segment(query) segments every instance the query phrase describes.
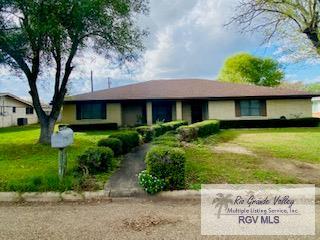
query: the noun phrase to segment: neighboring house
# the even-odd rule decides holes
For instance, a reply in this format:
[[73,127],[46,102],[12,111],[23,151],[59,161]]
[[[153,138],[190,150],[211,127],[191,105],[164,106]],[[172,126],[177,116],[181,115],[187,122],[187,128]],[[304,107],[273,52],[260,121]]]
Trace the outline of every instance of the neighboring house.
[[179,79],[174,80],[155,80],[114,88],[77,95],[69,97],[65,100],[62,115],[62,122],[75,124],[90,123],[104,123],[113,122],[123,126],[132,126],[138,124],[151,124],[157,121],[186,120],[190,123],[201,121],[207,119],[233,120],[242,119],[264,119],[295,118],[312,117],[312,105],[311,98],[316,95],[300,91],[278,88],[272,88],[249,85],[237,84],[208,80],[194,79]]
[[320,118],[320,97],[315,97],[313,98],[312,99],[312,107],[313,117],[317,117]]
[[37,123],[38,119],[33,107],[32,104],[22,99],[21,99],[14,95],[9,93],[0,93],[0,128],[2,127],[6,127],[18,125],[18,121],[22,124],[30,124]]

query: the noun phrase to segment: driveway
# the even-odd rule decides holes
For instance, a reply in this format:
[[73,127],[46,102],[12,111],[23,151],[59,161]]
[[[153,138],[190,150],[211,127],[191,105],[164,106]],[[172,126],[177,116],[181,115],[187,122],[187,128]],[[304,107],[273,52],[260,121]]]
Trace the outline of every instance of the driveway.
[[[0,205],[0,239],[10,240],[31,239],[98,239],[166,239],[242,239],[320,239],[319,226],[317,230],[317,237],[290,236],[278,237],[259,237],[255,236],[249,237],[229,237],[201,236],[200,231],[200,203],[196,202],[170,202],[130,198],[130,199],[107,203],[69,203],[37,205]],[[317,221],[319,224],[320,218],[320,205],[317,205]]]
[[145,194],[139,185],[137,177],[140,172],[146,168],[144,160],[146,154],[150,147],[150,144],[144,144],[144,145],[137,147],[134,151],[129,153],[125,155],[120,167],[113,176],[112,175],[105,187],[106,191],[110,192],[110,196],[115,197],[124,197],[131,196],[144,195]]

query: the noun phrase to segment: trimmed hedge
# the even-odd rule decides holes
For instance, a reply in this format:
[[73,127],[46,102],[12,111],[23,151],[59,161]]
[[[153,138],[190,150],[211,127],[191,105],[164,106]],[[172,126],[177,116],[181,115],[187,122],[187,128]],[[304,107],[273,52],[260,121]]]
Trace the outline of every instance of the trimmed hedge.
[[174,131],[170,131],[154,139],[152,143],[154,145],[162,145],[170,147],[181,147],[181,143],[178,138],[177,140],[176,133]]
[[155,146],[148,152],[146,156],[147,172],[153,176],[164,180],[165,184],[164,190],[168,190],[183,189],[185,188],[185,162],[186,160],[184,151],[178,148],[174,148],[163,146]]
[[144,142],[148,142],[152,141],[152,140],[154,137],[154,128],[153,130],[152,126],[139,126],[141,127],[137,127],[136,130],[142,137]]
[[297,127],[318,127],[320,122],[320,118],[300,118],[298,119],[280,119],[258,120],[221,120],[220,123],[220,128],[222,129],[237,128],[276,128]]
[[219,132],[220,128],[220,124],[218,120],[207,120],[193,124],[190,126],[198,129],[198,137],[205,137],[215,133]]
[[112,159],[114,155],[113,151],[110,148],[106,147],[92,147],[87,149],[84,153],[78,156],[77,159],[78,170],[80,170],[88,174],[93,174],[103,172],[105,172],[112,169]]
[[111,134],[109,137],[110,138],[115,138],[121,140],[123,153],[127,153],[131,151],[133,147],[139,146],[140,142],[140,140],[139,135],[137,131],[122,131],[120,132]]
[[136,128],[136,129],[143,138],[143,139],[145,142],[149,142],[155,137],[161,136],[162,135],[169,131],[175,130],[180,127],[184,125],[186,125],[189,123],[186,121],[181,120],[177,121],[173,121],[159,124],[155,124],[151,126],[141,126]]
[[187,126],[182,126],[177,129],[179,135],[181,140],[188,141],[194,140],[198,137],[205,137],[216,133],[219,132],[220,128],[220,122],[217,120],[207,120],[200,122]]
[[116,123],[100,123],[98,124],[78,124],[60,125],[63,126],[67,126],[73,130],[75,132],[89,131],[100,130],[117,130],[118,128],[118,124]]
[[169,131],[175,130],[181,126],[186,125],[188,125],[188,122],[183,120],[179,121],[173,121],[160,124],[159,123],[161,130],[162,133],[159,135],[161,135]]
[[115,156],[118,156],[122,154],[122,145],[123,145],[121,140],[116,138],[112,138],[110,137],[108,138],[102,139],[98,141],[97,145],[101,147],[108,147],[113,150]]
[[189,142],[198,138],[198,129],[194,127],[186,126],[182,126],[177,129],[177,131],[179,135],[180,140],[186,141]]

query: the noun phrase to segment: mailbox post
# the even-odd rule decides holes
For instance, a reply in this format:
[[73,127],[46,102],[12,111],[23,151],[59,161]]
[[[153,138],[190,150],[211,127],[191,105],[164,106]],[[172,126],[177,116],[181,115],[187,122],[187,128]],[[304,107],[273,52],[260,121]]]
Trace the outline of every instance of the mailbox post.
[[66,173],[67,165],[67,156],[66,147],[72,144],[74,140],[74,136],[72,129],[68,128],[65,126],[60,126],[58,132],[52,134],[51,139],[51,144],[52,148],[57,148],[59,149],[58,162],[59,167],[58,168],[58,172],[60,180],[62,180]]

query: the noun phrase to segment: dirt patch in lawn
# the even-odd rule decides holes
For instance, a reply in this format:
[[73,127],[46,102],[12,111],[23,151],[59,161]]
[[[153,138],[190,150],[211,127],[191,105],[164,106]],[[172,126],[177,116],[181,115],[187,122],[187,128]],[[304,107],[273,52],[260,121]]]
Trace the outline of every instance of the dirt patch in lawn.
[[212,150],[218,153],[226,153],[224,152],[230,153],[241,154],[253,156],[256,156],[256,154],[244,147],[240,146],[236,144],[228,143],[221,143],[223,144],[219,144],[213,147]]
[[253,152],[246,148],[232,143],[222,143],[212,147],[212,151],[219,153],[228,153],[241,154],[245,155],[254,156],[262,160],[262,167],[282,173],[287,175],[291,175],[299,179],[303,183],[311,183],[320,186],[320,164],[314,164],[298,161],[291,159],[274,158],[270,157],[262,156]]
[[307,183],[315,184],[320,187],[320,178],[319,180],[320,172],[320,165],[318,164],[304,163],[302,162],[289,159],[266,158],[265,158],[263,158],[263,165],[267,168],[275,170],[279,172],[292,175],[302,181],[300,182]]

